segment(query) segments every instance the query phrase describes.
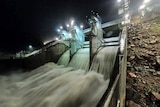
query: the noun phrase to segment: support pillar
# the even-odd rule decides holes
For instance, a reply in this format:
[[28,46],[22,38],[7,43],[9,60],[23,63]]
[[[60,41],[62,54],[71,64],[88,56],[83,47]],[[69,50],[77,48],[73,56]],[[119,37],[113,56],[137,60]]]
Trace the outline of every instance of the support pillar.
[[97,51],[99,46],[98,45],[98,41],[96,37],[97,36],[92,36],[91,34],[90,39],[90,66],[91,66],[93,59]]

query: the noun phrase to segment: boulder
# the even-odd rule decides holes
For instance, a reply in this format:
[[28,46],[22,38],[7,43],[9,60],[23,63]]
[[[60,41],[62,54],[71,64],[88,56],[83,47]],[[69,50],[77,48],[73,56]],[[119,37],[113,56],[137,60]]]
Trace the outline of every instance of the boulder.
[[140,105],[131,100],[127,100],[129,101],[126,101],[126,106],[129,107],[142,107]]

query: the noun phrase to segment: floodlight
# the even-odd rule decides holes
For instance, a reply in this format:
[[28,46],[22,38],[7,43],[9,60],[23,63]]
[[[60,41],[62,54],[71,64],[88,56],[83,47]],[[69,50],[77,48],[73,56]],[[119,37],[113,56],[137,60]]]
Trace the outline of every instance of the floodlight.
[[145,8],[145,7],[144,3],[143,5],[141,5],[139,9],[140,9],[140,10]]
[[60,26],[60,29],[63,29],[63,26]]
[[151,0],[144,0],[144,3],[147,3]]
[[32,49],[33,48],[32,45],[29,45],[29,49]]
[[117,0],[117,2],[121,2],[121,0]]
[[83,25],[80,25],[80,28],[83,29]]
[[60,32],[60,29],[57,29],[57,32]]
[[71,25],[68,24],[65,26],[69,27]]
[[71,20],[71,25],[73,25],[74,24],[74,20]]
[[129,14],[126,14],[125,17],[127,20],[129,16]]
[[59,38],[56,38],[56,40],[59,40]]

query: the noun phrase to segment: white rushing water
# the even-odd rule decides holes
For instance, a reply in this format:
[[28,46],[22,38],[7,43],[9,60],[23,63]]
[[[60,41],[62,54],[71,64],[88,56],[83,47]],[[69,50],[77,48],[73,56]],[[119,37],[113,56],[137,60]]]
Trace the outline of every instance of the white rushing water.
[[109,79],[112,73],[115,63],[118,50],[118,46],[108,46],[110,47],[101,48],[97,51],[100,51],[94,56],[92,64],[90,68],[90,71],[93,71],[99,73],[103,75],[105,79]]
[[67,66],[69,62],[70,57],[69,52],[69,50],[67,50],[59,59],[57,63],[57,64]]
[[84,49],[79,49],[78,51],[73,57],[68,65],[70,67],[74,67],[76,69],[81,69],[87,71],[88,71],[89,67],[89,57],[90,59],[89,54],[89,48],[82,48]]
[[94,57],[92,65],[89,71],[95,71],[93,72],[88,72],[89,66],[89,48],[80,49],[73,57],[69,63],[69,51],[66,51],[59,60],[57,64],[51,62],[39,67],[35,69],[30,72],[15,74],[10,75],[6,76],[0,76],[0,107],[95,107],[102,97],[108,86],[110,79],[109,78],[115,62],[115,59],[118,48],[109,47],[99,50],[98,54]]
[[72,67],[67,67],[59,66],[53,63],[48,63],[30,72],[5,76],[0,76],[0,85],[1,83],[0,92],[0,107],[96,107],[96,106],[98,102],[101,98],[109,84],[109,80],[105,81],[103,78],[103,76],[94,72],[90,72],[85,74],[85,71],[81,70],[75,70],[74,71]]

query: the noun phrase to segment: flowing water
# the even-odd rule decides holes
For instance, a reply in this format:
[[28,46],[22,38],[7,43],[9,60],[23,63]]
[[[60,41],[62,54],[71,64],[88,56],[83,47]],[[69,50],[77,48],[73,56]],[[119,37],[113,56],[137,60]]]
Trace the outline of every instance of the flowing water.
[[21,73],[17,74],[13,74],[6,76],[0,76],[0,107],[96,107],[97,104],[106,90],[108,86],[110,80],[109,76],[114,65],[117,48],[112,47],[104,48],[99,50],[98,54],[94,57],[93,63],[89,71],[95,71],[93,72],[88,72],[89,66],[89,49],[87,48],[81,49],[75,54],[69,63],[69,51],[66,51],[59,60],[57,64],[51,62],[39,67],[35,69],[30,72]]
[[100,51],[94,56],[92,65],[91,66],[89,71],[93,71],[99,73],[103,75],[105,79],[109,79],[112,73],[115,63],[118,50],[118,46],[108,46],[110,47],[101,48],[97,51]]
[[81,69],[87,71],[88,71],[89,67],[89,57],[90,59],[89,54],[89,48],[82,48],[84,49],[79,49],[77,53],[74,55],[72,59],[68,65],[68,66],[73,67],[76,69]]
[[69,50],[67,50],[59,59],[57,63],[57,64],[67,66],[69,62],[70,57],[69,54]]

